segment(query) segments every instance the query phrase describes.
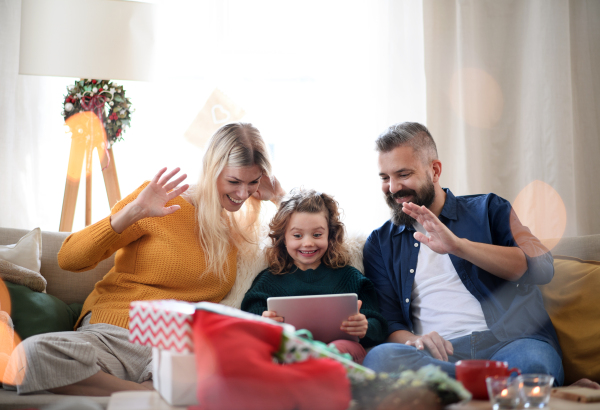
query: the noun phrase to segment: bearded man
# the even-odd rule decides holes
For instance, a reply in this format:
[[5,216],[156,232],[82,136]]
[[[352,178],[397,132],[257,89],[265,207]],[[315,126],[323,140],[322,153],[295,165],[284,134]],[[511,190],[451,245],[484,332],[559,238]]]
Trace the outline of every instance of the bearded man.
[[557,336],[543,304],[541,293],[536,285],[549,283],[554,274],[552,255],[530,231],[520,223],[509,202],[494,194],[462,196],[455,196],[439,182],[442,170],[435,143],[426,127],[417,123],[401,123],[391,127],[376,140],[382,189],[391,211],[391,219],[369,236],[364,247],[365,275],[372,280],[378,292],[381,309],[388,322],[389,330],[388,342],[371,349],[364,361],[364,365],[380,372],[397,372],[405,368],[416,369],[431,363],[438,365],[451,376],[455,376],[455,362],[462,359],[484,359],[504,361],[526,373],[544,373],[554,376],[556,385],[563,385],[564,375]]

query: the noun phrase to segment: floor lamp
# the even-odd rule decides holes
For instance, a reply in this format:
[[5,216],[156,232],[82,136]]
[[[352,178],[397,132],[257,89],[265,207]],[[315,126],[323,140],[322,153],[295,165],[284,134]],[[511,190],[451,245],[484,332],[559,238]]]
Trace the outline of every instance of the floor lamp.
[[[111,0],[22,0],[19,74],[98,79],[151,81],[154,62],[155,22],[156,8],[154,4],[131,1]],[[86,163],[86,226],[91,224],[91,168],[92,154],[95,148],[100,158],[110,208],[121,198],[112,147],[99,118],[103,116],[97,103],[94,109],[76,114],[85,114],[72,121],[66,120],[72,132],[71,149],[59,231],[72,231],[77,196],[83,163]]]

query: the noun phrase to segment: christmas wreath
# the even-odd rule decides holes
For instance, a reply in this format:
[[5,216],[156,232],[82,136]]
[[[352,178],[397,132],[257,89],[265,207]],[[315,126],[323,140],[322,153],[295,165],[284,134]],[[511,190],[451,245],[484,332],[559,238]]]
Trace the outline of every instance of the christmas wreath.
[[[75,84],[67,87],[68,93],[65,97],[62,114],[66,120],[71,116],[82,111],[91,111],[95,113],[102,123],[106,131],[109,149],[116,142],[123,139],[122,135],[126,127],[130,126],[131,103],[129,99],[125,97],[125,92],[122,86],[107,80],[82,79],[75,82]],[[108,116],[105,115],[105,109],[108,105]]]

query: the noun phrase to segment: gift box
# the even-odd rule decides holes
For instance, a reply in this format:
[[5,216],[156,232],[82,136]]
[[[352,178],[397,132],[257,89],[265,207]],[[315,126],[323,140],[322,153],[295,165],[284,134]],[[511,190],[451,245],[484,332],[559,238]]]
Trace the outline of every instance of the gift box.
[[172,300],[154,300],[152,301],[135,301],[130,303],[129,341],[133,343],[155,347],[178,353],[193,353],[192,325],[195,308],[194,304],[190,303]]
[[153,385],[166,402],[173,406],[185,406],[198,404],[197,395],[197,375],[195,357],[193,353],[179,353],[153,347]]
[[322,358],[332,359],[342,364],[349,379],[356,381],[362,380],[373,371],[355,363],[349,358],[342,356],[333,346],[312,340],[301,332],[297,332],[292,325],[281,323],[227,306],[208,302],[190,303],[172,300],[132,301],[130,308],[129,340],[133,343],[153,346],[153,386],[170,405],[192,405],[197,404],[196,388],[197,384],[196,359],[194,354],[193,331],[194,312],[201,310],[251,321],[262,322],[282,327],[281,347],[273,359],[281,363],[293,363]]
[[307,331],[303,330],[297,331],[292,325],[276,322],[267,318],[238,310],[234,308],[218,304],[207,302],[196,303],[195,308],[221,314],[245,319],[249,320],[260,321],[272,324],[276,324],[283,327],[283,336],[282,345],[280,350],[275,357],[280,363],[291,363],[304,361],[310,358],[329,358],[340,362],[346,369],[348,377],[353,381],[363,381],[367,375],[375,375],[374,371],[356,363],[349,356],[343,356],[339,354],[333,345],[327,345],[321,342],[312,340],[312,335]]

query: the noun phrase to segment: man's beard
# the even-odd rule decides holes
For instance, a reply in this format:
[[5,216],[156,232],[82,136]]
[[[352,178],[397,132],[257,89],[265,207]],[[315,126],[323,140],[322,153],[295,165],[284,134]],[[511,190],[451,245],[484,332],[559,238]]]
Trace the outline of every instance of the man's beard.
[[395,198],[410,196],[414,197],[409,201],[419,206],[423,205],[429,207],[433,202],[435,198],[435,187],[429,175],[427,175],[425,184],[420,188],[418,192],[410,189],[403,189],[393,194],[388,192],[385,196],[386,202],[391,210],[391,219],[394,225],[412,225],[415,221],[415,219],[402,211],[402,204],[396,203]]

